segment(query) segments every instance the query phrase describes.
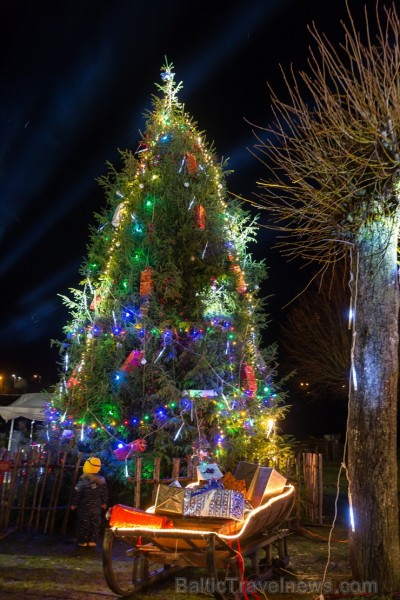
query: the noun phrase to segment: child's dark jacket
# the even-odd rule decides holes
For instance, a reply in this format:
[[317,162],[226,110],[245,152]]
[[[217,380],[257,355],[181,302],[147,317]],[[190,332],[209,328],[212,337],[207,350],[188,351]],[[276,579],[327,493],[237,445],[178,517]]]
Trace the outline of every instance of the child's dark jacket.
[[102,505],[106,505],[108,501],[108,492],[105,479],[101,475],[88,473],[82,475],[79,479],[75,488],[71,504],[74,506],[78,506],[80,511],[91,512],[100,512]]

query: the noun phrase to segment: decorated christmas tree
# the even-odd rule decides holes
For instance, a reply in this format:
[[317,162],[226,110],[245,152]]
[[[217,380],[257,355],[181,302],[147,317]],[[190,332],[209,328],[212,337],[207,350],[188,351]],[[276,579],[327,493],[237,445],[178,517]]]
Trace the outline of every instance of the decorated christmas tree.
[[153,98],[153,110],[146,115],[146,127],[136,153],[121,152],[122,166],[119,171],[111,167],[108,175],[101,180],[108,201],[105,210],[96,216],[98,225],[92,229],[87,259],[82,266],[83,281],[80,289],[73,289],[71,298],[65,298],[72,320],[65,328],[66,340],[61,343],[62,371],[49,413],[54,429],[65,430],[96,449],[108,447],[117,458],[126,458],[143,449],[169,460],[192,452],[212,456],[227,467],[242,459],[262,462],[276,458],[283,439],[278,435],[276,424],[284,415],[283,394],[274,383],[275,369],[274,346],[262,351],[261,335],[266,319],[261,300],[257,296],[265,271],[263,262],[254,261],[247,246],[254,242],[257,230],[256,219],[243,209],[239,200],[227,198],[225,164],[218,162],[213,150],[177,98],[181,85],[175,83],[171,64],[162,68],[162,84],[157,87],[160,93]]

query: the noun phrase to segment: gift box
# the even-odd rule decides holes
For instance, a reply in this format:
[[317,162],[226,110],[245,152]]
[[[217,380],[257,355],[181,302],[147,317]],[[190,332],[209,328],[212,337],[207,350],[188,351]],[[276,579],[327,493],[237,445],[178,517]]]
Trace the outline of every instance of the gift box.
[[109,523],[110,527],[125,528],[141,527],[154,529],[171,528],[173,527],[173,523],[168,518],[149,513],[140,509],[118,504],[110,508],[111,512]]
[[235,478],[240,480],[245,479],[247,491],[245,497],[251,504],[255,508],[266,502],[269,498],[282,492],[288,480],[272,467],[266,467],[255,464],[244,462],[239,462],[238,466],[235,473]]
[[246,483],[244,479],[240,480],[236,479],[236,477],[230,472],[226,472],[221,480],[223,488],[240,492],[246,495]]
[[185,488],[183,502],[183,515],[187,517],[205,517],[223,519],[242,520],[244,517],[244,497],[242,493],[233,490],[229,490],[218,488],[195,488],[189,489]]
[[157,489],[155,501],[155,514],[168,515],[182,515],[183,509],[184,488],[174,485],[170,486],[163,484],[159,484]]
[[203,480],[208,481],[219,479],[222,479],[223,475],[216,463],[202,463],[197,466],[197,477],[199,481]]

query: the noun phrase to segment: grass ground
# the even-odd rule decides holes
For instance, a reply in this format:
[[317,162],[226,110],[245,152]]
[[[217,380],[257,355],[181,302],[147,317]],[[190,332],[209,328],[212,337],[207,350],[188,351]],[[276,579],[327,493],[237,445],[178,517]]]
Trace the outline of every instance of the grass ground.
[[[108,587],[103,575],[101,546],[94,550],[78,549],[71,538],[15,532],[0,541],[0,600],[109,600],[116,597]],[[341,477],[337,507],[338,511],[337,524],[328,543],[331,522],[335,509],[338,467],[327,463],[324,469],[324,525],[316,526],[303,522],[301,530],[293,533],[288,539],[290,562],[273,580],[262,583],[262,587],[256,590],[250,580],[249,600],[283,599],[300,600],[316,599],[319,594],[319,587],[325,576],[325,598],[331,593],[339,599],[341,589],[352,579],[348,562],[346,511],[347,505],[345,477]],[[155,599],[160,600],[203,600],[207,589],[201,588],[202,593],[198,593],[200,578],[207,578],[207,572],[194,569],[188,569],[178,574],[180,581],[172,578],[150,589],[145,593],[134,595],[137,600]],[[186,578],[186,584],[182,585],[182,578]]]
[[[2,540],[0,547],[0,600],[93,600],[97,599],[108,600],[116,597],[109,589],[104,579],[101,558],[101,547],[94,550],[77,549],[72,540],[62,539],[56,536],[32,535],[24,533],[15,533]],[[346,540],[346,530],[337,528],[332,542],[330,556],[328,556],[328,545],[326,540],[329,532],[328,526],[318,527],[309,526],[305,531],[291,535],[288,542],[291,560],[287,568],[272,582],[264,582],[270,587],[256,591],[259,597],[279,600],[290,597],[291,600],[307,600],[318,595],[317,591],[326,567],[326,590],[339,590],[339,584],[351,580],[347,557],[347,544],[335,540]],[[185,593],[173,578],[144,593],[134,595],[137,600],[153,598],[160,600],[204,600],[204,594]],[[203,570],[187,569],[179,574],[180,578],[185,577],[192,590],[197,589],[194,585],[208,575]],[[248,598],[255,598],[251,593]]]

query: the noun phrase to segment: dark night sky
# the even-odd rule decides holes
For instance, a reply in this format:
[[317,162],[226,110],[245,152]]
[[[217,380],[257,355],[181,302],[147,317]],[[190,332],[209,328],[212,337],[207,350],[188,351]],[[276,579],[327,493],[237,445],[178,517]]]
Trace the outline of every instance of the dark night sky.
[[[50,338],[60,339],[68,314],[58,294],[65,294],[80,281],[78,270],[86,250],[89,223],[94,223],[93,213],[104,206],[104,194],[95,180],[106,172],[106,160],[118,165],[118,148],[136,149],[144,123],[143,114],[150,104],[165,56],[174,64],[176,80],[184,83],[180,98],[209,141],[213,141],[219,156],[230,157],[229,166],[236,172],[228,178],[228,190],[248,198],[257,192],[256,181],[266,173],[248,149],[256,143],[249,122],[262,126],[271,121],[267,82],[278,90],[281,83],[279,64],[303,68],[311,38],[305,26],[313,20],[332,40],[343,37],[339,22],[346,15],[345,0],[211,0],[207,2],[110,0],[2,0],[0,8],[0,108],[1,124],[0,147],[0,274],[1,303],[0,334],[0,373],[16,373],[26,376],[37,370],[50,379],[56,371],[57,352],[50,349]],[[282,307],[297,289],[289,283],[296,267],[286,267],[273,248],[273,236],[262,230],[256,256],[264,256],[271,269],[267,292],[275,295],[270,304],[275,325],[281,317]],[[375,0],[348,0],[357,24],[362,21],[362,8],[365,3],[374,11]]]

